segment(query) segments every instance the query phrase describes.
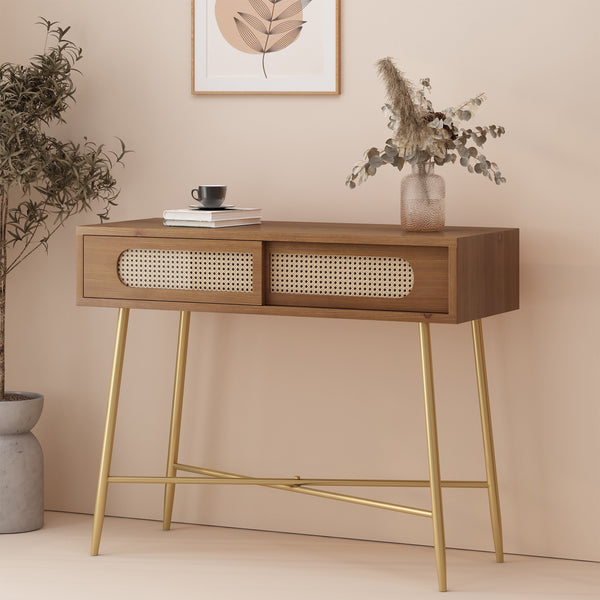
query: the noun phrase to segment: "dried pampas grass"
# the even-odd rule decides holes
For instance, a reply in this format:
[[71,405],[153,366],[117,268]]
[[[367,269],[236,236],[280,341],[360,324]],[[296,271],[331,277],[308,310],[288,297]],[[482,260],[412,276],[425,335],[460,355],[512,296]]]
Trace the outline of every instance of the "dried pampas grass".
[[376,62],[377,69],[386,86],[388,100],[398,120],[398,126],[396,132],[396,139],[404,145],[420,145],[426,133],[427,123],[422,112],[413,100],[413,94],[412,85],[403,76],[390,57],[386,57]]

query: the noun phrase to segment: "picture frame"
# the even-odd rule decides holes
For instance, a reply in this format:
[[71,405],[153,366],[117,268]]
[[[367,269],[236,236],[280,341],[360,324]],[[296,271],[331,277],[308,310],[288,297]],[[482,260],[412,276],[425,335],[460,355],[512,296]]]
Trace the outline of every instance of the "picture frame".
[[192,94],[297,94],[340,95],[340,0],[192,0]]

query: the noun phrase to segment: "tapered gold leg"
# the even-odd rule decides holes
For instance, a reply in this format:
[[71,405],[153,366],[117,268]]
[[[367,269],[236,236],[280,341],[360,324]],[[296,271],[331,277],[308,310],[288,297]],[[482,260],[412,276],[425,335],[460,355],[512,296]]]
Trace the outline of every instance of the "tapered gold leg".
[[431,348],[430,332],[428,323],[419,323],[419,327],[425,410],[429,472],[434,540],[434,545],[437,568],[439,591],[447,591],[446,576],[446,558],[441,489],[439,457],[435,405]]
[[129,308],[119,309],[111,376],[104,436],[101,458],[94,515],[91,551],[92,557],[98,554],[104,518],[111,461],[121,380],[129,315]]
[[472,329],[476,368],[483,439],[486,474],[488,486],[488,494],[493,536],[497,562],[504,562],[501,516],[500,511],[498,486],[491,418],[487,376],[483,338],[482,324],[480,319],[472,321]]
[[[178,340],[174,386],[169,444],[166,477],[173,477],[177,474],[174,465],[178,460],[184,385],[186,367],[189,333],[190,311],[182,311],[180,315]],[[164,497],[163,530],[170,530],[175,489],[175,484],[166,484]]]

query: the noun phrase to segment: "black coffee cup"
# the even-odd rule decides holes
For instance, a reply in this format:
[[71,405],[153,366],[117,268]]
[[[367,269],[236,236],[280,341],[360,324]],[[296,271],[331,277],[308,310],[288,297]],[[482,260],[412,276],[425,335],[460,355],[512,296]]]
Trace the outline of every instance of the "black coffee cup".
[[194,199],[199,202],[205,207],[210,208],[216,208],[222,205],[226,195],[227,186],[223,185],[201,185],[191,191],[191,194]]

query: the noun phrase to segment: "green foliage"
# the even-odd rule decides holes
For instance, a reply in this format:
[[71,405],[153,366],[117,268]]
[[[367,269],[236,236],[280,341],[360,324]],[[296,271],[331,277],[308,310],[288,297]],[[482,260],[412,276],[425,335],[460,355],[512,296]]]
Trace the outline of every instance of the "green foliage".
[[[69,28],[62,29],[55,23],[43,18],[40,23],[46,30],[46,47],[25,66],[9,63],[0,64],[0,400],[4,400],[5,370],[6,275],[38,248],[48,248],[48,240],[70,216],[86,211],[95,210],[101,221],[107,219],[110,208],[115,205],[118,192],[111,168],[121,162],[127,151],[122,140],[118,151],[105,151],[104,147],[86,139],[83,144],[60,141],[46,134],[44,129],[51,125],[64,122],[63,114],[76,99],[72,75],[78,72],[74,65],[82,58],[82,50],[66,37]],[[7,248],[14,250],[9,263]],[[9,207],[9,202],[17,196],[16,203]]]
[[[85,139],[83,144],[60,141],[46,134],[43,129],[52,124],[64,122],[63,114],[75,100],[75,87],[72,79],[73,73],[80,73],[74,66],[82,57],[82,50],[66,37],[69,28],[62,29],[55,23],[43,18],[40,23],[46,30],[46,47],[44,52],[33,57],[28,65],[5,63],[0,66],[0,188],[2,249],[5,253],[6,246],[18,248],[11,263],[0,261],[0,277],[3,277],[39,247],[47,248],[48,240],[69,217],[84,211],[94,210],[101,220],[107,219],[111,207],[115,205],[118,192],[111,170],[115,164],[120,163],[127,151],[121,139],[118,152],[104,150],[104,146]],[[14,206],[8,206],[9,198],[17,197],[21,193]]]
[[[365,152],[363,160],[355,165],[346,180],[346,185],[352,189],[364,182],[367,178],[376,174],[378,168],[389,164],[401,171],[406,163],[410,165],[432,161],[439,166],[457,161],[471,173],[481,174],[499,185],[506,182],[496,163],[490,161],[480,150],[489,137],[499,138],[506,132],[502,126],[493,125],[464,128],[458,124],[470,120],[474,111],[486,100],[483,93],[454,108],[448,108],[442,111],[435,111],[429,97],[431,90],[430,80],[427,78],[420,81],[421,87],[412,94],[412,101],[416,112],[421,120],[421,128],[417,135],[408,136],[404,132],[400,115],[393,105],[388,103],[383,106],[382,110],[388,119],[388,128],[394,132],[393,136],[387,140],[383,149],[372,147]],[[402,78],[401,74],[395,69],[394,76]],[[409,83],[407,89],[412,89]]]

